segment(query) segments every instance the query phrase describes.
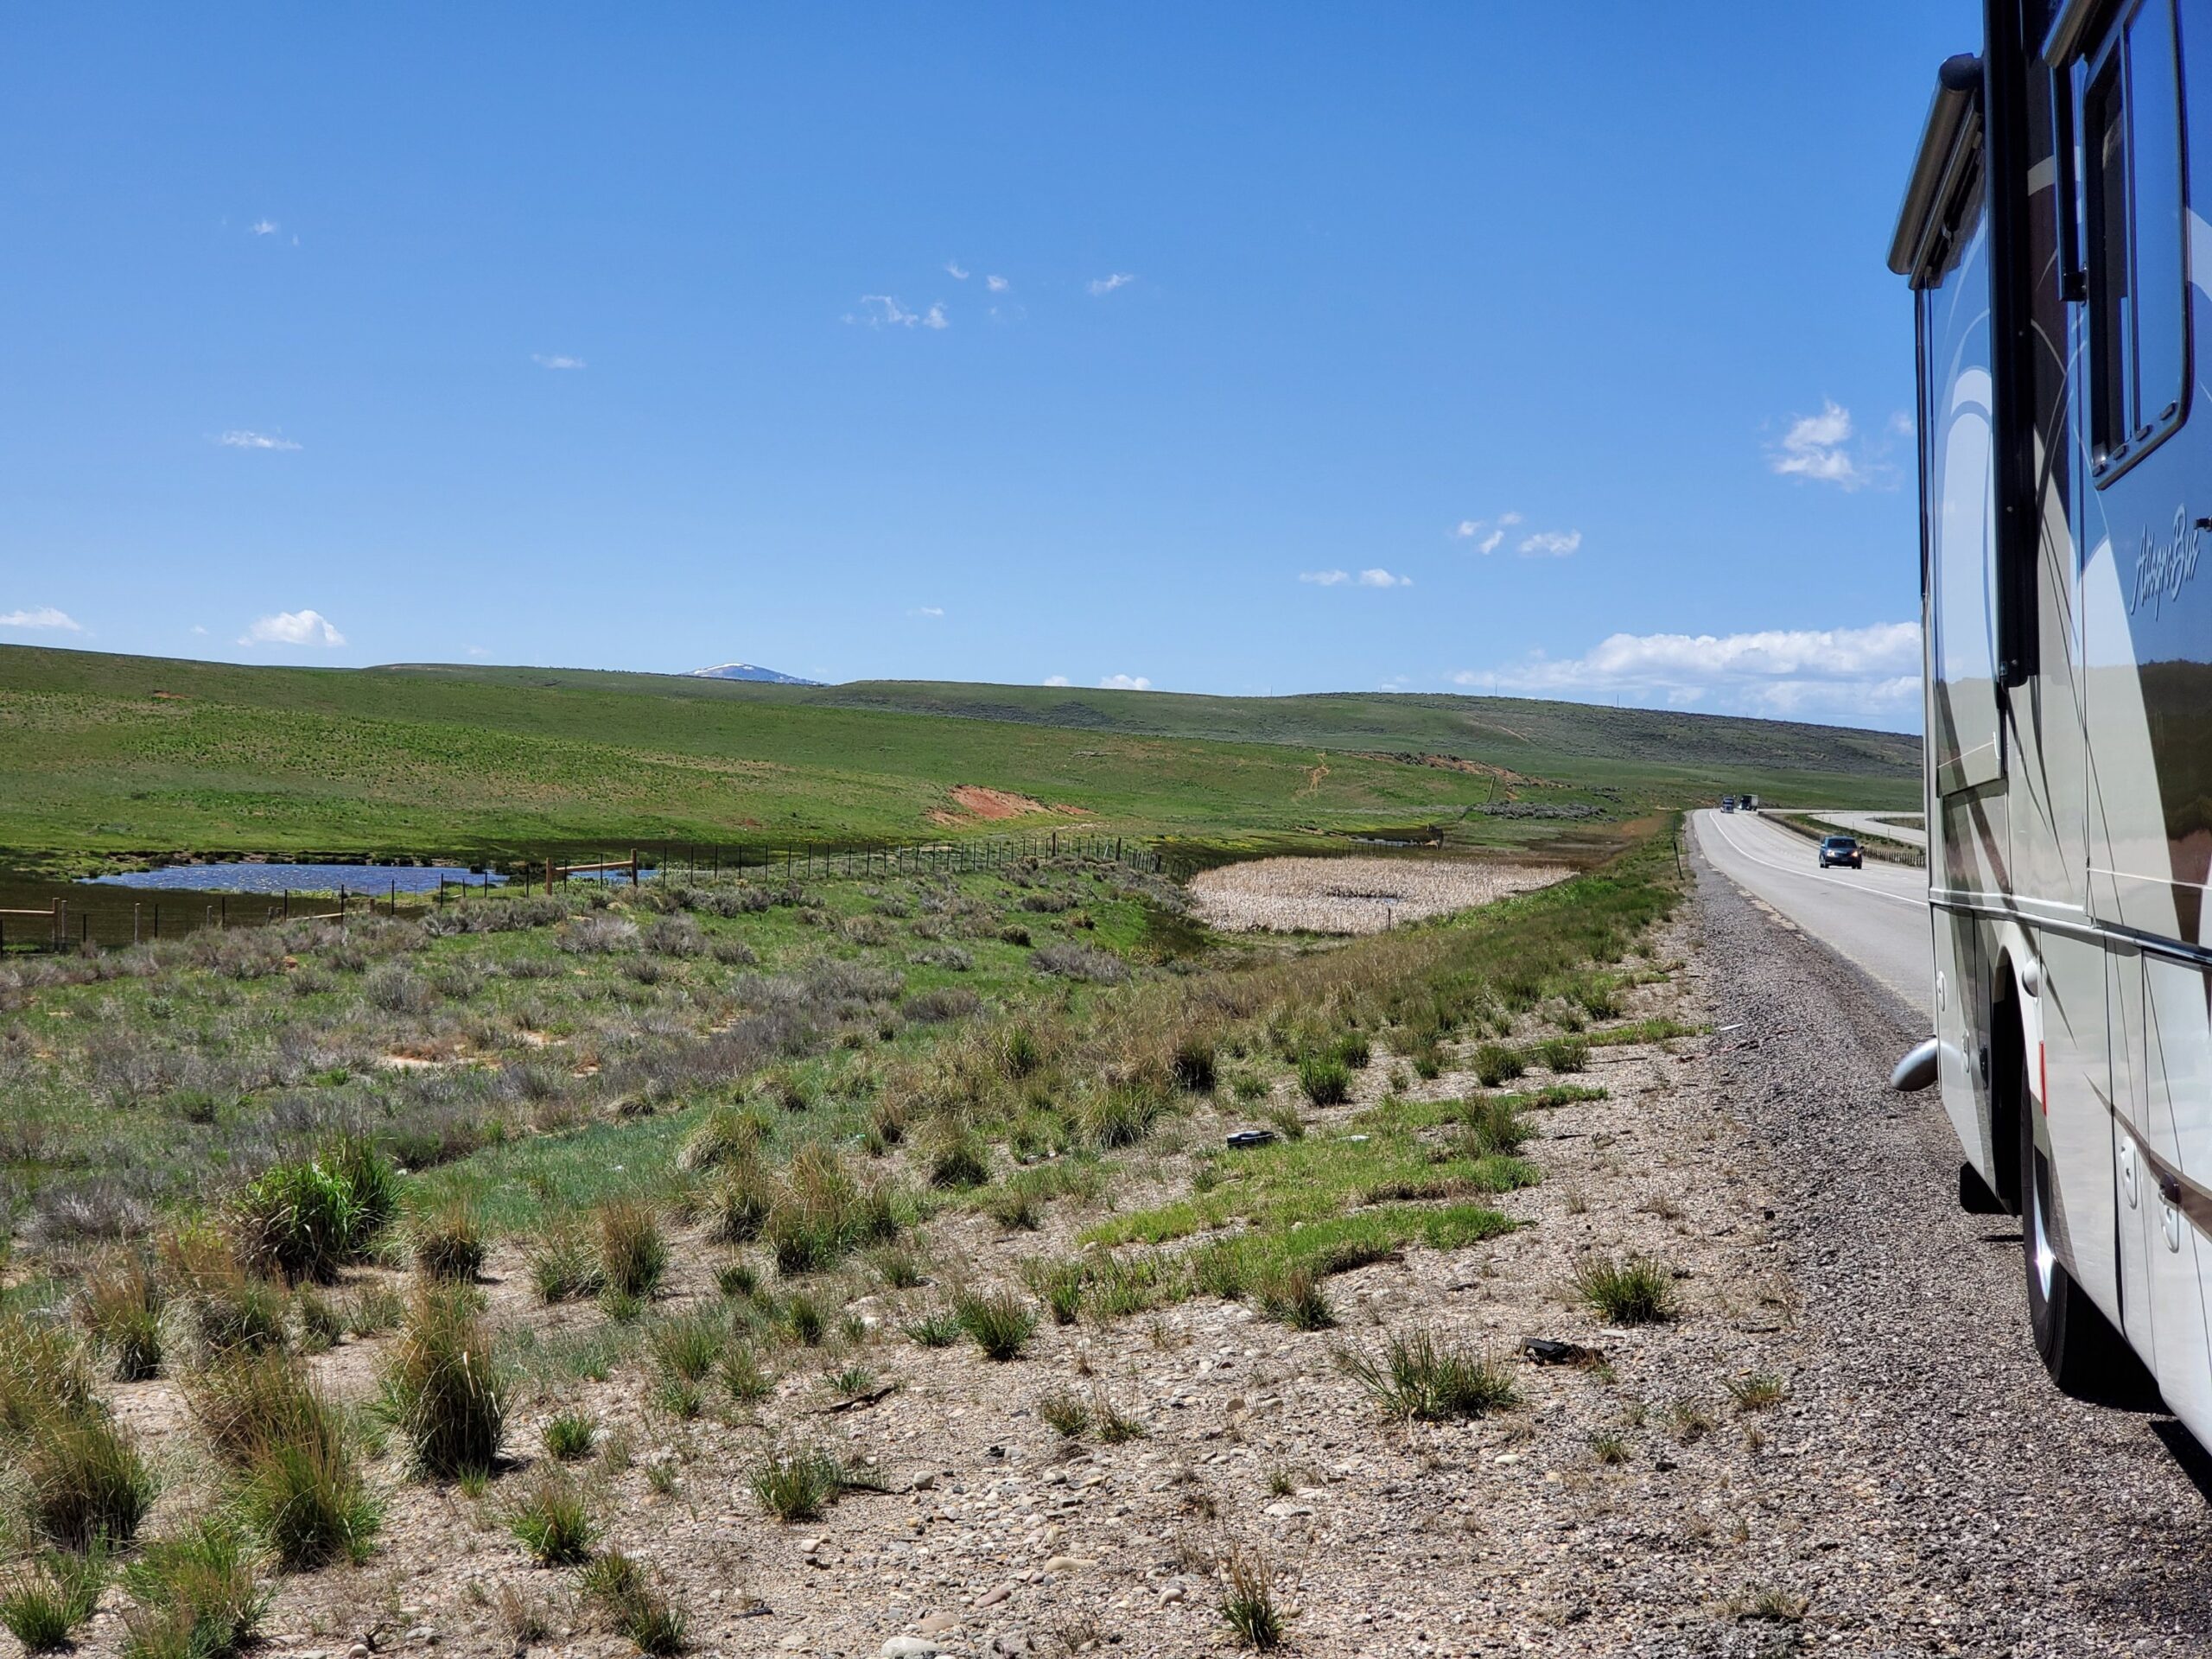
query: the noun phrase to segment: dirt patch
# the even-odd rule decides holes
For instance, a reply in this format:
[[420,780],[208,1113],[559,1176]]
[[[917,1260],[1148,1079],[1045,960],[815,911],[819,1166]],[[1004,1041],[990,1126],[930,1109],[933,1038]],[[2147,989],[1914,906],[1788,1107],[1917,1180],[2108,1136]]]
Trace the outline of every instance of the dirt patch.
[[[1075,809],[1050,805],[1019,793],[976,785],[959,785],[950,791],[950,798],[968,815],[992,822],[1038,814],[1072,812]],[[932,817],[942,818],[944,815],[932,813]]]
[[1233,864],[1202,873],[1188,884],[1198,913],[1210,925],[1226,931],[1298,931],[1345,934],[1374,932],[1402,923],[1478,906],[1507,895],[1550,885],[1572,873],[1562,866],[1518,865],[1459,860],[1364,857],[1333,858],[1276,857]]
[[1452,771],[1492,779],[1510,785],[1536,781],[1505,767],[1444,753],[1406,751],[1387,752],[1357,752],[1359,758]]

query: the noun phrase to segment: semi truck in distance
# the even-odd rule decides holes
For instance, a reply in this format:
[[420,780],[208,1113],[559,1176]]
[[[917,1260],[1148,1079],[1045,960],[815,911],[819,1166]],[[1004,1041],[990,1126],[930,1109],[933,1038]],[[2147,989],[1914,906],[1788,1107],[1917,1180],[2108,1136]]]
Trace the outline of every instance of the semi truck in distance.
[[1899,1067],[1899,1087],[1934,1083],[1964,1150],[1960,1196],[1971,1207],[2019,1214],[2027,1304],[2036,1347],[2062,1387],[2092,1395],[2139,1387],[2144,1373],[2197,1438],[2212,1444],[2212,1357],[2206,1313],[2212,1257],[2212,570],[2197,581],[2212,515],[2212,0],[1986,0],[1980,50],[1942,63],[1888,256],[1908,283],[1916,318],[1925,709],[1925,780],[1936,1038]]

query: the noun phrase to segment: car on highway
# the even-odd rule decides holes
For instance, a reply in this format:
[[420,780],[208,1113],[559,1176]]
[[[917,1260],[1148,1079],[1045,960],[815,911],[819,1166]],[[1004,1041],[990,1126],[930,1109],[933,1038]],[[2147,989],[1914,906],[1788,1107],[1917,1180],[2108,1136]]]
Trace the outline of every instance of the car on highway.
[[1836,865],[1847,865],[1853,868],[1863,868],[1863,852],[1855,838],[1847,835],[1830,835],[1823,837],[1819,849],[1820,868],[1826,869]]
[[1736,810],[1737,798],[1732,795],[1722,797],[1719,810],[1725,813],[1732,813]]

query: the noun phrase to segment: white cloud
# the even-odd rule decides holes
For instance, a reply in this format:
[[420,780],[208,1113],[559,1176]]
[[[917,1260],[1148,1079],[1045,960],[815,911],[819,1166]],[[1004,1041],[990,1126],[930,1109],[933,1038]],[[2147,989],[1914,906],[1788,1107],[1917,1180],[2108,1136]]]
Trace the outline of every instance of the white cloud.
[[1094,296],[1103,296],[1137,281],[1135,274],[1117,272],[1105,277],[1091,280],[1087,285],[1089,292]]
[[949,319],[943,302],[932,303],[925,312],[915,312],[903,306],[894,296],[878,295],[861,296],[862,314],[847,314],[843,320],[849,323],[862,323],[877,328],[887,326],[940,329],[949,327]]
[[1342,569],[1332,569],[1303,572],[1297,577],[1300,582],[1323,587],[1351,585],[1378,588],[1386,588],[1413,586],[1413,580],[1409,577],[1393,574],[1383,568],[1369,568],[1354,574]]
[[1564,532],[1554,531],[1537,532],[1523,539],[1518,545],[1518,552],[1523,556],[1565,557],[1579,550],[1582,538],[1580,531]]
[[1886,425],[1891,435],[1905,439],[1913,435],[1916,429],[1914,416],[1909,411],[1901,410],[1892,412]]
[[257,619],[237,643],[243,645],[266,644],[334,647],[345,645],[346,639],[327,619],[311,608],[297,612],[276,613]]
[[934,606],[924,606],[916,608],[911,613],[915,616],[925,619],[941,619],[945,613],[943,607]]
[[249,228],[251,234],[257,236],[266,236],[276,233],[280,227],[276,223],[264,217],[254,222]]
[[194,636],[206,636],[209,631],[204,625],[194,624],[190,631]]
[[1451,677],[1457,684],[1474,689],[1584,700],[1618,698],[1681,707],[1711,702],[1731,711],[1770,715],[1819,714],[1859,724],[1872,714],[1910,715],[1917,707],[1921,684],[1921,631],[1916,622],[1898,622],[1858,628],[1762,631],[1725,635],[1614,634],[1580,658],[1554,658],[1537,653],[1499,669],[1461,671]]
[[232,429],[220,434],[215,441],[225,446],[252,450],[270,451],[298,451],[302,447],[299,443],[282,437],[246,429]]
[[1068,676],[1055,674],[1046,677],[1043,683],[1046,687],[1063,688],[1069,687],[1071,683]]
[[1479,539],[1476,550],[1484,556],[1494,552],[1504,542],[1508,528],[1522,523],[1523,515],[1516,510],[1501,513],[1495,521],[1478,519],[1462,519],[1451,532],[1456,539],[1469,540]]
[[969,270],[961,267],[957,261],[948,262],[944,267],[945,272],[957,280],[966,281],[971,274]]
[[1118,673],[1102,678],[1099,683],[1102,689],[1146,690],[1151,689],[1152,683],[1148,677]]
[[81,625],[66,613],[54,607],[41,607],[34,609],[21,609],[0,614],[0,628],[16,630],[51,630],[82,633],[86,631]]
[[582,370],[587,366],[585,360],[572,355],[531,353],[531,360],[542,367],[554,371],[566,371]]
[[1873,480],[1867,468],[1846,451],[1855,430],[1848,410],[1825,397],[1821,413],[1796,418],[1768,456],[1770,469],[1778,474],[1833,483],[1847,491],[1862,487]]
[[1002,294],[1010,290],[1010,281],[1001,276],[994,274],[986,276],[986,285],[988,291],[994,294]]

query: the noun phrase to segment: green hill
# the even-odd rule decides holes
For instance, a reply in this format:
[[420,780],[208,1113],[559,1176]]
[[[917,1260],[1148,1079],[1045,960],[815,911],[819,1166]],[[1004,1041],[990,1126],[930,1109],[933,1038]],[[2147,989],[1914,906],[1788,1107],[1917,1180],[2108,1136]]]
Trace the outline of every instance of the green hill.
[[[1455,840],[1525,841],[1741,788],[1782,798],[1904,806],[1918,800],[1918,743],[1889,734],[1764,721],[1504,699],[1345,695],[1267,699],[884,682],[816,689],[582,671],[409,665],[359,671],[249,667],[13,646],[0,648],[0,847],[21,861],[169,851],[532,852],[552,843],[891,838],[1084,823],[1121,833],[1258,837],[1446,824]],[[1001,804],[953,791],[999,791],[1051,808],[994,820]]]

